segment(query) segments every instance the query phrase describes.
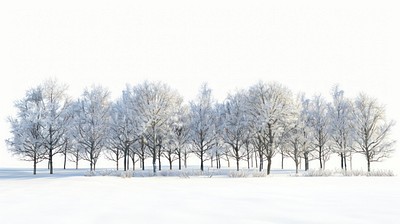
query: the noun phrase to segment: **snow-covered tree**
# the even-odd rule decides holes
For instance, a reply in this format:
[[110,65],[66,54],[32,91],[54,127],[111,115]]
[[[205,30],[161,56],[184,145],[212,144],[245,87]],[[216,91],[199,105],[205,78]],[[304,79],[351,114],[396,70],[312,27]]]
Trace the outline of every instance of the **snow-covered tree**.
[[[284,139],[284,152],[288,157],[292,159],[295,164],[296,172],[297,174],[298,172],[302,157],[304,157],[305,153],[309,154],[312,139],[310,135],[311,129],[309,121],[308,102],[305,98],[304,94],[299,94],[295,103],[296,113],[296,119],[292,120],[292,123],[288,125],[289,129],[285,134]],[[308,168],[308,158],[306,162],[307,170]]]
[[146,140],[145,142],[149,153],[152,157],[153,173],[156,174],[156,162],[159,158],[159,167],[161,162],[160,160],[163,138],[163,132],[168,124],[169,119],[174,115],[175,109],[181,104],[182,100],[181,96],[175,91],[171,89],[168,85],[157,82],[145,82],[134,87],[131,92],[135,103],[134,106],[135,113],[140,121],[140,126],[142,129],[142,134]]
[[42,86],[43,92],[42,96],[44,111],[42,119],[43,125],[43,132],[41,132],[43,135],[43,145],[46,149],[48,153],[47,157],[48,159],[50,174],[53,174],[53,156],[59,153],[65,152],[65,136],[67,129],[67,125],[69,121],[70,117],[68,113],[68,108],[71,102],[67,93],[67,85],[59,84],[57,80],[53,79],[48,79]]
[[312,141],[317,153],[317,157],[319,161],[320,169],[323,169],[326,161],[329,157],[331,153],[331,147],[328,147],[329,142],[330,138],[330,122],[328,114],[328,105],[325,100],[321,95],[317,95],[312,98],[311,102],[311,106],[309,112],[312,130],[311,134],[314,141]]
[[329,112],[331,131],[330,135],[333,142],[333,147],[335,152],[339,154],[341,161],[341,168],[347,171],[347,158],[350,157],[350,165],[351,163],[351,147],[353,139],[352,118],[352,105],[350,100],[344,97],[344,91],[339,89],[337,84],[333,89],[331,95],[333,99],[332,103],[329,107]]
[[244,92],[238,92],[235,94],[229,95],[225,101],[223,110],[221,114],[222,122],[222,126],[221,135],[224,142],[230,146],[229,154],[236,160],[236,166],[238,172],[239,170],[239,164],[240,160],[246,157],[245,143],[248,136],[249,128],[249,117],[246,113],[246,109],[245,104],[247,100],[247,97]]
[[390,134],[391,130],[394,125],[394,121],[387,122],[385,115],[385,108],[378,103],[376,99],[370,97],[364,94],[359,94],[354,103],[354,109],[353,111],[354,121],[351,126],[354,130],[354,149],[355,151],[364,155],[367,161],[367,166],[368,172],[370,172],[371,162],[378,162],[385,158],[390,157],[394,150],[393,148],[395,141],[390,139]]
[[138,124],[137,118],[134,112],[134,103],[130,93],[129,86],[128,89],[124,91],[121,98],[114,103],[111,107],[111,112],[110,127],[109,132],[110,136],[109,140],[110,146],[105,151],[105,155],[108,159],[116,162],[117,170],[119,167],[119,160],[123,158],[124,162],[124,168],[125,172],[128,168],[129,160],[132,150],[132,146],[138,139],[138,129],[136,125]]
[[109,91],[100,86],[92,86],[92,89],[86,89],[80,99],[74,103],[74,108],[75,112],[74,117],[74,129],[73,134],[80,148],[82,149],[81,158],[89,162],[91,170],[95,170],[98,159],[102,151],[106,148],[108,141],[108,131],[110,119],[110,103],[109,99],[110,95]]
[[174,114],[171,118],[169,122],[169,128],[170,130],[168,136],[168,142],[167,147],[163,154],[165,158],[169,161],[170,165],[170,169],[172,169],[172,162],[178,159],[178,169],[181,170],[182,168],[182,158],[185,162],[185,156],[187,157],[188,150],[187,149],[189,141],[189,107],[182,105],[178,107]]
[[250,87],[248,103],[248,112],[251,117],[254,136],[254,146],[260,159],[260,170],[263,170],[263,162],[265,158],[268,162],[267,167],[267,174],[269,174],[271,169],[272,159],[277,152],[277,147],[280,143],[279,140],[285,131],[285,126],[290,119],[293,119],[292,94],[289,89],[277,83],[266,83],[260,82]]
[[6,140],[9,149],[13,154],[18,156],[23,160],[33,162],[33,174],[36,175],[37,164],[46,158],[46,151],[43,142],[43,115],[44,111],[43,98],[43,89],[40,87],[33,88],[27,91],[25,97],[14,104],[18,112],[16,118],[10,117],[8,120],[11,126],[11,131],[12,137]]
[[210,152],[213,148],[215,144],[216,134],[216,129],[215,125],[217,118],[216,113],[214,108],[215,102],[212,96],[212,91],[207,84],[202,84],[201,88],[196,100],[190,103],[190,137],[193,148],[192,147],[193,152],[200,160],[200,167],[201,171],[204,171],[204,161],[209,159]]

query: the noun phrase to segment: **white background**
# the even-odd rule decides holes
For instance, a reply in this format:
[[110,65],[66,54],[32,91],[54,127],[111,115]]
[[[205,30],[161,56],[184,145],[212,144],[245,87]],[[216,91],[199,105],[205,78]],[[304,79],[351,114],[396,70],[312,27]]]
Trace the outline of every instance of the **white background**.
[[[201,83],[208,82],[213,89],[216,98],[221,101],[228,92],[247,87],[259,80],[281,82],[295,92],[303,91],[310,95],[320,92],[327,97],[333,84],[339,83],[349,97],[353,97],[361,91],[375,97],[386,106],[388,118],[400,122],[399,89],[398,82],[400,55],[400,8],[396,1],[317,1],[218,1],[212,0],[190,1],[186,0],[176,1],[104,1],[100,0],[80,1],[53,1],[0,1],[0,167],[30,166],[13,158],[7,150],[4,141],[8,136],[9,127],[6,121],[7,116],[14,115],[13,102],[23,97],[27,89],[39,84],[48,78],[53,77],[70,86],[70,94],[77,98],[86,86],[99,84],[109,88],[114,98],[118,97],[126,83],[135,84],[147,79],[163,81],[175,88],[188,100],[193,99]],[[398,150],[393,158],[373,167],[386,167],[399,171],[400,154]],[[398,139],[400,131],[399,124],[395,127],[392,138]]]

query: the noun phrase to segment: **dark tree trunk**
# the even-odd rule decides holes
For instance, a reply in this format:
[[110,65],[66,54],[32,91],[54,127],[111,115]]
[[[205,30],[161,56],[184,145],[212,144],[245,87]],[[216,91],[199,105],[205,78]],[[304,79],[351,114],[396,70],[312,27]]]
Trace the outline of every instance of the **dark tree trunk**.
[[259,171],[261,172],[263,169],[263,158],[262,154],[259,154]]
[[284,167],[284,155],[282,152],[281,163],[281,168],[283,171]]
[[211,155],[210,164],[212,168],[213,166],[214,156],[212,152]]
[[181,170],[181,152],[182,151],[178,150],[178,169]]
[[216,152],[216,157],[217,169],[220,169],[221,168],[220,159],[220,154],[219,156],[218,152]]
[[248,169],[250,169],[250,157],[248,153],[247,157],[247,161]]
[[272,162],[272,158],[268,156],[267,159],[267,175],[269,175],[270,174]]
[[203,152],[201,152],[200,155],[200,161],[201,159],[200,163],[201,161],[200,167],[201,171],[204,171],[204,166],[203,162],[204,164],[203,157]]
[[35,157],[34,155],[34,159],[33,163],[34,161],[33,175],[36,175],[37,165],[36,155]]
[[124,152],[124,171],[127,171],[127,151],[125,147]]
[[153,154],[152,162],[153,168],[153,174],[155,175],[156,174],[156,170],[157,168],[156,164],[157,156],[155,151]]
[[305,167],[305,171],[308,171],[309,169],[309,163],[308,152],[306,152],[304,153]]
[[76,165],[75,163],[76,167],[76,171],[78,168],[78,163],[79,161],[77,157],[76,161]]
[[322,152],[322,148],[323,147],[319,146],[319,157],[320,169],[323,169]]
[[145,161],[143,157],[141,160],[141,166],[142,170],[145,170],[145,166],[144,161]]
[[90,155],[90,171],[94,170],[93,169],[93,150],[91,150]]
[[340,153],[341,163],[341,168],[343,171],[344,167],[344,158],[343,153]]
[[52,147],[50,147],[49,152],[49,164],[50,174],[53,174],[53,151]]
[[65,171],[66,167],[67,157],[67,152],[65,152],[64,155],[64,163],[63,168]]
[[172,160],[173,159],[169,158],[169,167],[171,171],[172,169]]
[[370,162],[371,164],[370,159],[370,158],[371,157],[367,156],[367,165],[368,171],[369,173],[371,171],[370,166]]
[[162,168],[161,167],[161,150],[159,150],[158,155],[158,164],[159,170],[160,172]]

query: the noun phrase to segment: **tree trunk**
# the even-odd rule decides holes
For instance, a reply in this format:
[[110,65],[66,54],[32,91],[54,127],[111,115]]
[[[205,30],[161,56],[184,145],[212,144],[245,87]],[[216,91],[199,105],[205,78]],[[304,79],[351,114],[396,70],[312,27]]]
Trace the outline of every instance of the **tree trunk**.
[[49,152],[49,162],[50,174],[53,174],[53,151],[52,147],[50,147]]
[[[257,152],[255,152],[254,155],[254,159],[256,168],[258,168],[258,157],[257,159],[258,155],[257,157]],[[261,171],[261,170],[260,169],[260,171]]]
[[187,158],[188,156],[186,152],[184,155],[184,164],[185,170],[187,167]]
[[127,171],[127,151],[125,147],[124,152],[124,171]]
[[161,153],[159,150],[158,157],[158,164],[159,170],[160,172],[162,168],[161,167]]
[[228,164],[228,168],[230,168],[230,161],[228,156],[226,155],[227,162]]
[[306,152],[304,153],[305,167],[305,171],[308,171],[309,169],[309,163],[308,152]]
[[344,167],[344,158],[343,153],[340,153],[341,163],[341,168],[343,171]]
[[66,168],[67,156],[67,152],[65,152],[64,155],[64,166],[63,167],[65,171]]
[[269,175],[271,170],[272,160],[272,158],[268,156],[267,159],[267,163],[268,161],[267,166],[267,175]]
[[322,148],[323,147],[319,146],[319,157],[320,169],[323,169],[322,152]]
[[284,155],[282,152],[281,163],[281,168],[283,171],[284,167]]
[[370,162],[371,164],[370,159],[367,155],[367,164],[368,172],[372,171],[370,169]]
[[135,160],[135,153],[133,153],[132,158],[132,170],[135,170],[136,161]]
[[352,160],[352,153],[350,150],[349,158],[350,166],[350,170],[352,170],[352,163],[353,165]]
[[204,171],[203,157],[203,152],[201,152],[200,155],[200,161],[201,159],[200,163],[201,161],[200,167],[201,171]]
[[238,157],[237,156],[236,161],[237,171],[239,171],[239,162],[240,158]]
[[263,169],[263,158],[262,154],[259,154],[259,171],[261,172]]
[[181,152],[179,149],[178,154],[178,167],[180,171],[181,169]]
[[145,167],[144,160],[145,162],[144,158],[144,156],[141,160],[141,166],[142,170],[145,170]]
[[36,156],[34,156],[34,162],[33,160],[34,164],[33,175],[36,175],[37,165]]
[[169,159],[169,167],[171,171],[172,169],[172,159]]
[[79,161],[77,157],[76,162],[76,171],[78,168],[78,161]]
[[156,159],[157,155],[156,157],[156,152],[154,152],[152,161],[153,169],[153,173],[155,176],[157,167],[156,165],[156,161],[157,157]]
[[248,169],[250,169],[250,156],[248,151],[247,157],[247,161]]

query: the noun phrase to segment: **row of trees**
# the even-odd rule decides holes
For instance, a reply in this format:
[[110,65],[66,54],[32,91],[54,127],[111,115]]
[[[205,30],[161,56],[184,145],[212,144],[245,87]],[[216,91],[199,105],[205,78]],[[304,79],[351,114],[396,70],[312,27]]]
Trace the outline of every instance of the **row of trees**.
[[68,159],[74,162],[77,169],[80,160],[89,161],[91,170],[96,168],[96,164],[101,154],[106,158],[116,162],[117,170],[121,160],[126,171],[131,164],[134,168],[137,161],[144,170],[146,158],[151,160],[154,174],[161,168],[161,158],[168,159],[171,170],[173,161],[178,161],[179,169],[185,166],[190,155],[196,156],[200,161],[200,169],[204,170],[204,161],[216,162],[217,168],[221,168],[221,159],[235,159],[237,171],[241,161],[247,161],[248,168],[253,158],[260,171],[264,169],[264,161],[268,175],[270,173],[272,160],[278,153],[284,158],[289,157],[294,161],[297,172],[303,159],[307,171],[311,159],[318,159],[321,170],[332,154],[338,154],[341,159],[341,169],[347,169],[347,163],[355,152],[365,156],[369,172],[371,163],[389,156],[393,152],[394,142],[388,137],[395,122],[386,122],[384,107],[373,98],[361,93],[353,100],[346,98],[338,86],[333,87],[331,103],[319,94],[309,99],[303,94],[293,95],[289,89],[278,83],[269,83],[259,82],[247,89],[231,94],[220,104],[213,99],[211,89],[203,83],[196,99],[185,105],[181,96],[167,85],[159,82],[145,82],[132,87],[128,85],[117,100],[111,102],[109,90],[97,85],[85,90],[79,99],[73,101],[67,94],[67,87],[54,80],[49,80],[44,83],[27,91],[24,98],[16,102],[17,116],[9,118],[12,137],[6,141],[11,151],[25,160],[32,161],[35,175],[37,163],[47,159],[51,175],[53,171],[53,157],[57,154],[62,154],[64,158],[64,169]]

